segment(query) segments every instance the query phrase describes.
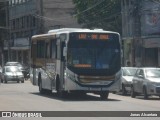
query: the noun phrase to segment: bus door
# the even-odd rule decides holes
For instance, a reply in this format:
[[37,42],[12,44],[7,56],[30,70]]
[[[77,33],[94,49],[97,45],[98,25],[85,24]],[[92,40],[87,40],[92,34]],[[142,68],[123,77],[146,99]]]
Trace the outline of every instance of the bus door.
[[64,41],[60,41],[60,40],[61,39],[57,40],[57,56],[56,67],[56,71],[59,76],[60,82],[60,88],[63,89],[64,79],[64,75],[65,61],[65,57],[63,55],[63,50],[65,46],[65,42]]

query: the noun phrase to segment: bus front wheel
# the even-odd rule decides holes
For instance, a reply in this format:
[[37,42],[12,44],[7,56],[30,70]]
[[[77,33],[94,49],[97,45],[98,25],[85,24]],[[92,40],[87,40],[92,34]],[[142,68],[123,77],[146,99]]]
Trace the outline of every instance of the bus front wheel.
[[57,93],[60,98],[65,98],[67,96],[67,92],[61,89],[61,86],[59,77],[57,77],[56,80],[56,89]]

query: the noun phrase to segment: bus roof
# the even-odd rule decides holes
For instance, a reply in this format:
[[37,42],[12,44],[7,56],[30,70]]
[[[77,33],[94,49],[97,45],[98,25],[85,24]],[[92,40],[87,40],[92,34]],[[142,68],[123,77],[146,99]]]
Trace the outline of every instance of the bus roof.
[[104,29],[92,29],[78,28],[60,28],[62,29],[56,29],[50,30],[48,31],[49,35],[51,33],[56,33],[54,34],[59,33],[64,33],[77,32],[98,32],[103,33],[101,32],[106,33],[115,33],[120,34],[118,32],[108,31],[102,30]]
[[47,34],[41,34],[32,36],[32,40],[34,41],[35,40],[42,40],[48,38],[46,39],[51,38],[56,38],[56,34],[66,33],[79,32],[85,32],[92,33],[90,32],[95,33],[111,33],[120,34],[118,32],[108,31],[106,31],[102,29],[95,29],[91,30],[93,29],[78,28],[60,28],[62,29],[57,29],[49,30]]
[[50,34],[41,34],[32,36],[32,40],[42,39],[49,38],[55,38],[56,36],[56,35],[52,33]]

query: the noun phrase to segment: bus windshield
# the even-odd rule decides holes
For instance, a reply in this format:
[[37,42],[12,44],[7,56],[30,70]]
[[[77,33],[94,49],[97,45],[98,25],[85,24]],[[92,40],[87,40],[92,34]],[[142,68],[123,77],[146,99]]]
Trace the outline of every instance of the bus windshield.
[[[118,37],[114,37],[116,38],[105,40],[97,40],[99,39],[93,40],[88,39],[84,40],[74,40],[70,39],[70,41],[68,45],[68,57],[67,55],[68,66],[76,68],[91,69],[110,69],[110,68],[115,66],[116,65],[115,63],[119,64],[120,59],[119,61],[120,49],[119,41]],[[115,61],[119,60],[118,61],[118,62]]]

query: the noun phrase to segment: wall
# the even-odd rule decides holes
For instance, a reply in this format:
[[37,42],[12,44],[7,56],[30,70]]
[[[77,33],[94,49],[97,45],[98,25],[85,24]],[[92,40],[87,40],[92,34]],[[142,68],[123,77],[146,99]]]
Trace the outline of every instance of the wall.
[[72,2],[72,0],[43,0],[43,8],[44,24],[45,27],[44,30],[46,32],[51,29],[62,27],[71,27],[75,28],[76,27],[80,27],[80,24],[79,26],[76,20],[73,16],[74,10],[74,6]]

